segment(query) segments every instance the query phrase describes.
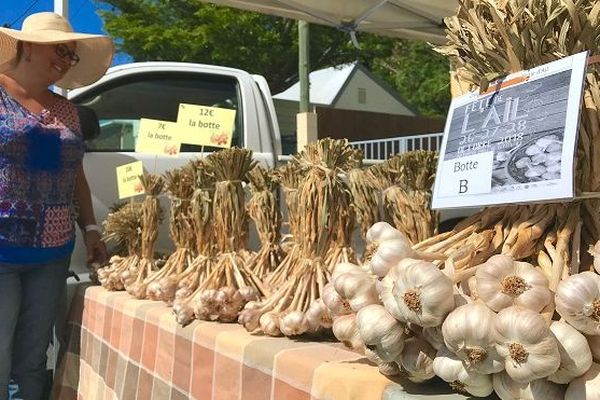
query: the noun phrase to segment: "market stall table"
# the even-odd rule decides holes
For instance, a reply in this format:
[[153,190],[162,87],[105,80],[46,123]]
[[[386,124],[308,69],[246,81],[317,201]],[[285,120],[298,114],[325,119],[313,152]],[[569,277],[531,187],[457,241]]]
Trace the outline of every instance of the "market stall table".
[[443,382],[414,385],[407,381],[393,381],[383,376],[363,357],[347,350],[339,343],[328,342],[324,343],[248,334],[241,325],[196,321],[184,328],[178,325],[170,308],[159,302],[133,299],[126,292],[109,292],[101,287],[81,285],[73,301],[68,323],[69,340],[66,353],[56,376],[53,397],[60,400],[147,399],[175,400],[196,399],[230,400],[237,399],[265,400],[338,399],[461,399],[465,397],[452,393]]

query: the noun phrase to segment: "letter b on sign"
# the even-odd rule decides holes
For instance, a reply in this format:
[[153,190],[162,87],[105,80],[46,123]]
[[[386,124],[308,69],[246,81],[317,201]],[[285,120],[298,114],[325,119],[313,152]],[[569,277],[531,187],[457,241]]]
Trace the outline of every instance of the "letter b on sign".
[[461,179],[459,182],[459,193],[462,194],[467,192],[468,190],[468,180],[464,179]]

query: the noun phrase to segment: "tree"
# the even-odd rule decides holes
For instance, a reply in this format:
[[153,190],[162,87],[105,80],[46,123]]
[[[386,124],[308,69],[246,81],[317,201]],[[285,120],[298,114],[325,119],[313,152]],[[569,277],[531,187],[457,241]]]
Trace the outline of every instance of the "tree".
[[[298,59],[297,26],[296,21],[207,4],[196,0],[102,0],[113,8],[102,13],[107,32],[117,39],[118,50],[128,53],[135,61],[160,60],[202,62],[234,67],[263,75],[267,78],[274,93],[290,86],[297,79]],[[369,66],[374,57],[389,55],[394,41],[387,39],[380,39],[375,47],[366,52],[355,51],[344,33],[322,26],[313,25],[311,29],[311,69],[317,69],[352,61],[358,59]]]
[[[204,3],[198,0],[99,0],[110,7],[101,13],[107,32],[116,39],[117,49],[130,55],[135,61],[163,60],[207,63],[235,67],[265,76],[273,92],[277,93],[292,85],[298,78],[298,34],[296,21]],[[435,115],[440,108],[437,104],[432,110],[427,104],[427,94],[421,89],[430,85],[439,97],[438,83],[435,78],[428,77],[426,85],[415,91],[414,83],[405,77],[403,68],[410,67],[411,74],[424,72],[413,66],[424,62],[428,66],[431,53],[414,51],[400,54],[404,47],[399,44],[406,42],[390,38],[360,33],[360,49],[354,48],[347,34],[327,26],[311,25],[310,38],[310,61],[312,70],[358,61],[392,84],[408,102],[428,115]],[[404,59],[407,55],[422,58],[411,63]],[[437,73],[441,72],[432,63],[427,69]],[[443,74],[447,77],[448,69]]]
[[434,51],[427,43],[409,40],[398,40],[395,44],[390,57],[375,59],[372,71],[390,82],[406,100],[422,114],[431,117],[445,117],[450,103],[450,92],[449,63],[448,59]]

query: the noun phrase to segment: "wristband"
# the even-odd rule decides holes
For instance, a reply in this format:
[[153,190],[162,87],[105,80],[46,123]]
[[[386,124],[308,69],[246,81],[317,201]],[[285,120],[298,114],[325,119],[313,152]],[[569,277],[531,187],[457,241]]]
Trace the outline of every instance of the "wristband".
[[85,231],[83,232],[97,231],[95,232],[101,233],[101,230],[99,226],[95,224],[88,224],[90,225],[86,225],[83,230]]

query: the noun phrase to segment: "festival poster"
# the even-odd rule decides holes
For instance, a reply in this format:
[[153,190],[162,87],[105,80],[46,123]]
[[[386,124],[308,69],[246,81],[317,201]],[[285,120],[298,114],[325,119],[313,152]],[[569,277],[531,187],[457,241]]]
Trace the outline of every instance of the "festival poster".
[[438,165],[432,203],[433,209],[549,201],[572,198],[574,194],[574,160],[584,79],[587,62],[587,53],[581,53],[557,61],[511,75],[491,86],[485,93],[473,92],[453,100],[448,115]]

